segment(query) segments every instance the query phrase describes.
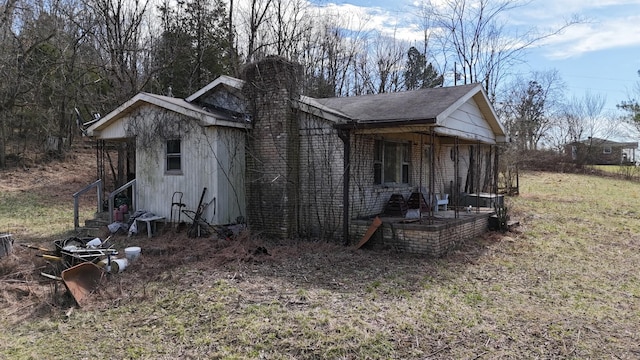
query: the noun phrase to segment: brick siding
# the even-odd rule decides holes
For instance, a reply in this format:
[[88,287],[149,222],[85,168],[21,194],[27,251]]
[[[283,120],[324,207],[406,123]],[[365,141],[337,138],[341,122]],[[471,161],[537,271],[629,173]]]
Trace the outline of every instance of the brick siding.
[[290,238],[298,233],[297,204],[298,206],[299,150],[298,126],[296,117],[290,106],[290,100],[299,98],[298,79],[298,67],[278,58],[271,58],[246,67],[245,76],[246,84],[243,89],[249,102],[249,111],[252,117],[253,129],[248,133],[246,162],[247,210],[247,223],[270,237]]
[[[441,257],[457,247],[464,242],[474,239],[487,231],[489,214],[480,214],[453,220],[449,220],[445,223],[430,225],[412,223],[408,224],[384,222],[368,242],[366,246],[381,248],[389,248],[397,251],[420,254],[432,257]],[[357,220],[350,223],[350,231],[351,243],[357,243],[370,226],[371,221]]]

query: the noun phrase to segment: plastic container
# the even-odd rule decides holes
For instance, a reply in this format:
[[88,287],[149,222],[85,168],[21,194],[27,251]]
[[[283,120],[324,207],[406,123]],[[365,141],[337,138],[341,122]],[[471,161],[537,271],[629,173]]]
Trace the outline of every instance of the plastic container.
[[113,218],[115,222],[122,222],[123,220],[123,214],[120,210],[120,209],[117,208],[113,210]]
[[86,243],[86,246],[94,248],[99,246],[103,243],[102,242],[100,238],[94,238]]
[[118,273],[123,272],[128,265],[128,260],[125,258],[119,258],[117,259],[113,259],[111,262],[111,273]]
[[114,273],[118,273],[123,271],[128,265],[128,260],[125,258],[113,258],[111,259],[110,270],[109,268],[108,259],[103,259],[101,260],[97,263],[98,267],[99,267],[113,274]]
[[141,248],[136,246],[137,247],[129,247],[125,248],[125,255],[127,260],[132,262],[138,259],[141,253]]

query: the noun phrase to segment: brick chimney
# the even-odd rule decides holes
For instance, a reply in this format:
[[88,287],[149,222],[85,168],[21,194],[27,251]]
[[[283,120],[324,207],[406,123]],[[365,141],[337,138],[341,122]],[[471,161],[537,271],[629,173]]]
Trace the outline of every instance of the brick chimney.
[[247,66],[244,71],[245,84],[243,90],[249,105],[248,110],[252,117],[252,129],[248,132],[247,145],[246,174],[247,198],[247,223],[253,229],[269,237],[283,239],[296,237],[298,233],[299,175],[300,168],[299,159],[299,149],[300,143],[297,117],[291,105],[291,100],[300,98],[299,78],[301,73],[299,66],[279,57],[270,57]]

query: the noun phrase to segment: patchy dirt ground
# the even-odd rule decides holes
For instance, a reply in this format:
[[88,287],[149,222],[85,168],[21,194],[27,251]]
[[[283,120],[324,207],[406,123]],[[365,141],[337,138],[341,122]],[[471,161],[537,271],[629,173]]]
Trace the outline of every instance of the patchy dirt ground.
[[44,163],[35,163],[29,166],[19,166],[0,171],[0,192],[33,192],[52,202],[70,202],[70,195],[96,180],[96,161],[95,150],[91,148],[91,143],[87,141],[80,144],[62,160],[54,160]]
[[[148,299],[145,286],[151,283],[164,283],[177,289],[189,289],[221,279],[231,281],[242,291],[244,304],[261,303],[277,297],[290,296],[293,303],[300,301],[291,288],[327,289],[331,291],[363,293],[383,277],[400,278],[407,292],[420,290],[422,275],[438,272],[436,263],[421,256],[384,251],[358,250],[326,242],[290,241],[276,243],[258,238],[246,232],[231,240],[213,238],[188,238],[185,232],[176,233],[169,230],[155,237],[116,235],[109,240],[123,258],[125,246],[138,246],[142,247],[142,256],[118,274],[107,274],[98,290],[83,303],[83,310],[107,309],[122,303],[138,302]],[[58,262],[35,257],[43,251],[17,246],[9,259],[4,259],[0,264],[0,302],[5,308],[5,315],[15,322],[63,313],[75,306],[75,302],[61,283],[42,277],[41,272],[59,275],[61,268]],[[451,264],[471,264],[486,251],[486,246],[500,241],[501,235],[489,234],[483,241],[453,252],[448,259]],[[42,243],[38,245],[54,250],[53,244]]]

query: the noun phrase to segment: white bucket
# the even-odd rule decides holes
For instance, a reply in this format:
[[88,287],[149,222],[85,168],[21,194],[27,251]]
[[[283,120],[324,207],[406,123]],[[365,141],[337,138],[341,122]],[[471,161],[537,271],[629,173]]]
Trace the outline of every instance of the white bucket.
[[140,255],[141,251],[141,248],[139,247],[128,247],[123,251],[125,251],[125,255],[128,260],[132,262],[136,260]]
[[119,258],[117,259],[113,259],[111,262],[111,273],[116,273],[123,272],[128,265],[128,260],[125,258]]

